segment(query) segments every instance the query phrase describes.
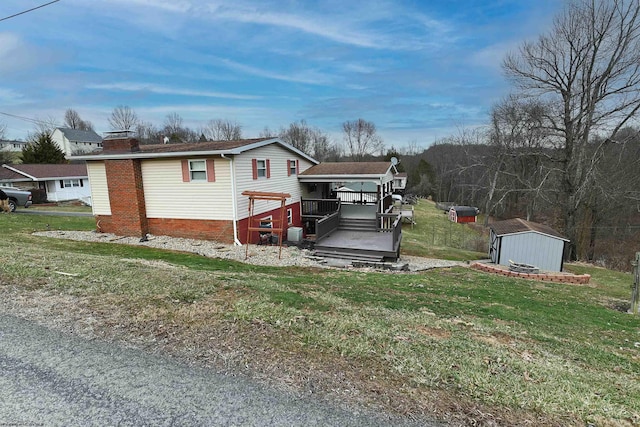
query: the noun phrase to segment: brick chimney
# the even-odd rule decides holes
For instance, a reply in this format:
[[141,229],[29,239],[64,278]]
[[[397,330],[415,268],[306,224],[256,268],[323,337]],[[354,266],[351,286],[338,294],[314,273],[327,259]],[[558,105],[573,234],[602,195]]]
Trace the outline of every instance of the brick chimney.
[[126,138],[107,138],[103,140],[102,144],[103,148],[103,152],[135,152],[139,151],[139,141],[135,138],[124,137]]

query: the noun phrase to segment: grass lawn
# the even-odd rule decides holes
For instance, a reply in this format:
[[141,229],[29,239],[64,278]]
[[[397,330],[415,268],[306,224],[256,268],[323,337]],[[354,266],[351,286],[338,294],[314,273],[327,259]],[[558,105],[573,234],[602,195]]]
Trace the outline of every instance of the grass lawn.
[[482,236],[481,232],[469,225],[453,223],[443,211],[436,208],[435,203],[423,199],[413,206],[417,224],[413,227],[405,224],[403,230],[402,253],[418,256],[461,261],[473,260],[487,258],[487,247],[488,237]]
[[[416,416],[428,416],[463,424],[536,425],[630,425],[640,423],[640,318],[619,311],[630,298],[631,275],[583,265],[572,265],[576,273],[591,273],[593,282],[587,286],[545,283],[499,277],[464,268],[440,269],[418,274],[394,274],[321,269],[269,268],[141,247],[50,239],[30,235],[36,229],[95,229],[94,219],[29,215],[0,215],[0,253],[6,254],[0,267],[0,299],[24,306],[40,306],[45,316],[110,339],[117,339],[168,352],[202,364],[239,370],[304,390],[318,391],[333,398]],[[448,254],[449,259],[468,259],[474,254],[428,245],[428,223],[419,216],[415,230],[404,229],[405,251],[414,254]]]

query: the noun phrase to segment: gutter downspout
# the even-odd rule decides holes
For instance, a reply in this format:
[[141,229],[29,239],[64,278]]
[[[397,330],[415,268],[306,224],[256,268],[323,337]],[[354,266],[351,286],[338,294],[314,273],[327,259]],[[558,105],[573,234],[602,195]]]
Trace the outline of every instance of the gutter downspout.
[[225,157],[225,154],[221,154],[221,157],[229,161],[230,163],[231,185],[232,211],[233,209],[233,224],[234,244],[237,246],[242,246],[242,244],[238,238],[238,231],[237,226],[238,216],[237,211],[236,188],[234,162],[232,158]]

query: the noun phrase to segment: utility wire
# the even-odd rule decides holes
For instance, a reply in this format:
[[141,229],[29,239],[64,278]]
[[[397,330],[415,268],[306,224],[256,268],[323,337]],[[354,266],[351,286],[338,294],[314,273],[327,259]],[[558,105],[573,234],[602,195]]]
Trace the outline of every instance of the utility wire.
[[44,7],[57,2],[61,0],[54,0],[52,1],[47,3],[15,14],[2,18],[0,18],[0,22],[12,18],[22,15],[27,13]]
[[48,124],[45,121],[16,115],[10,114],[11,113],[0,112],[0,115],[2,115],[26,121],[35,124]]

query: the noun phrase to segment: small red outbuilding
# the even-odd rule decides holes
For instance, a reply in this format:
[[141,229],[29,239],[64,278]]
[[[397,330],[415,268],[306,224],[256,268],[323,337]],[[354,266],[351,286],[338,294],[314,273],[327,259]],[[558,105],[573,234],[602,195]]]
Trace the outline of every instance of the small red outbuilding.
[[452,206],[449,210],[449,218],[452,222],[461,223],[471,223],[476,222],[477,215],[479,214],[479,210],[477,207],[465,206]]

